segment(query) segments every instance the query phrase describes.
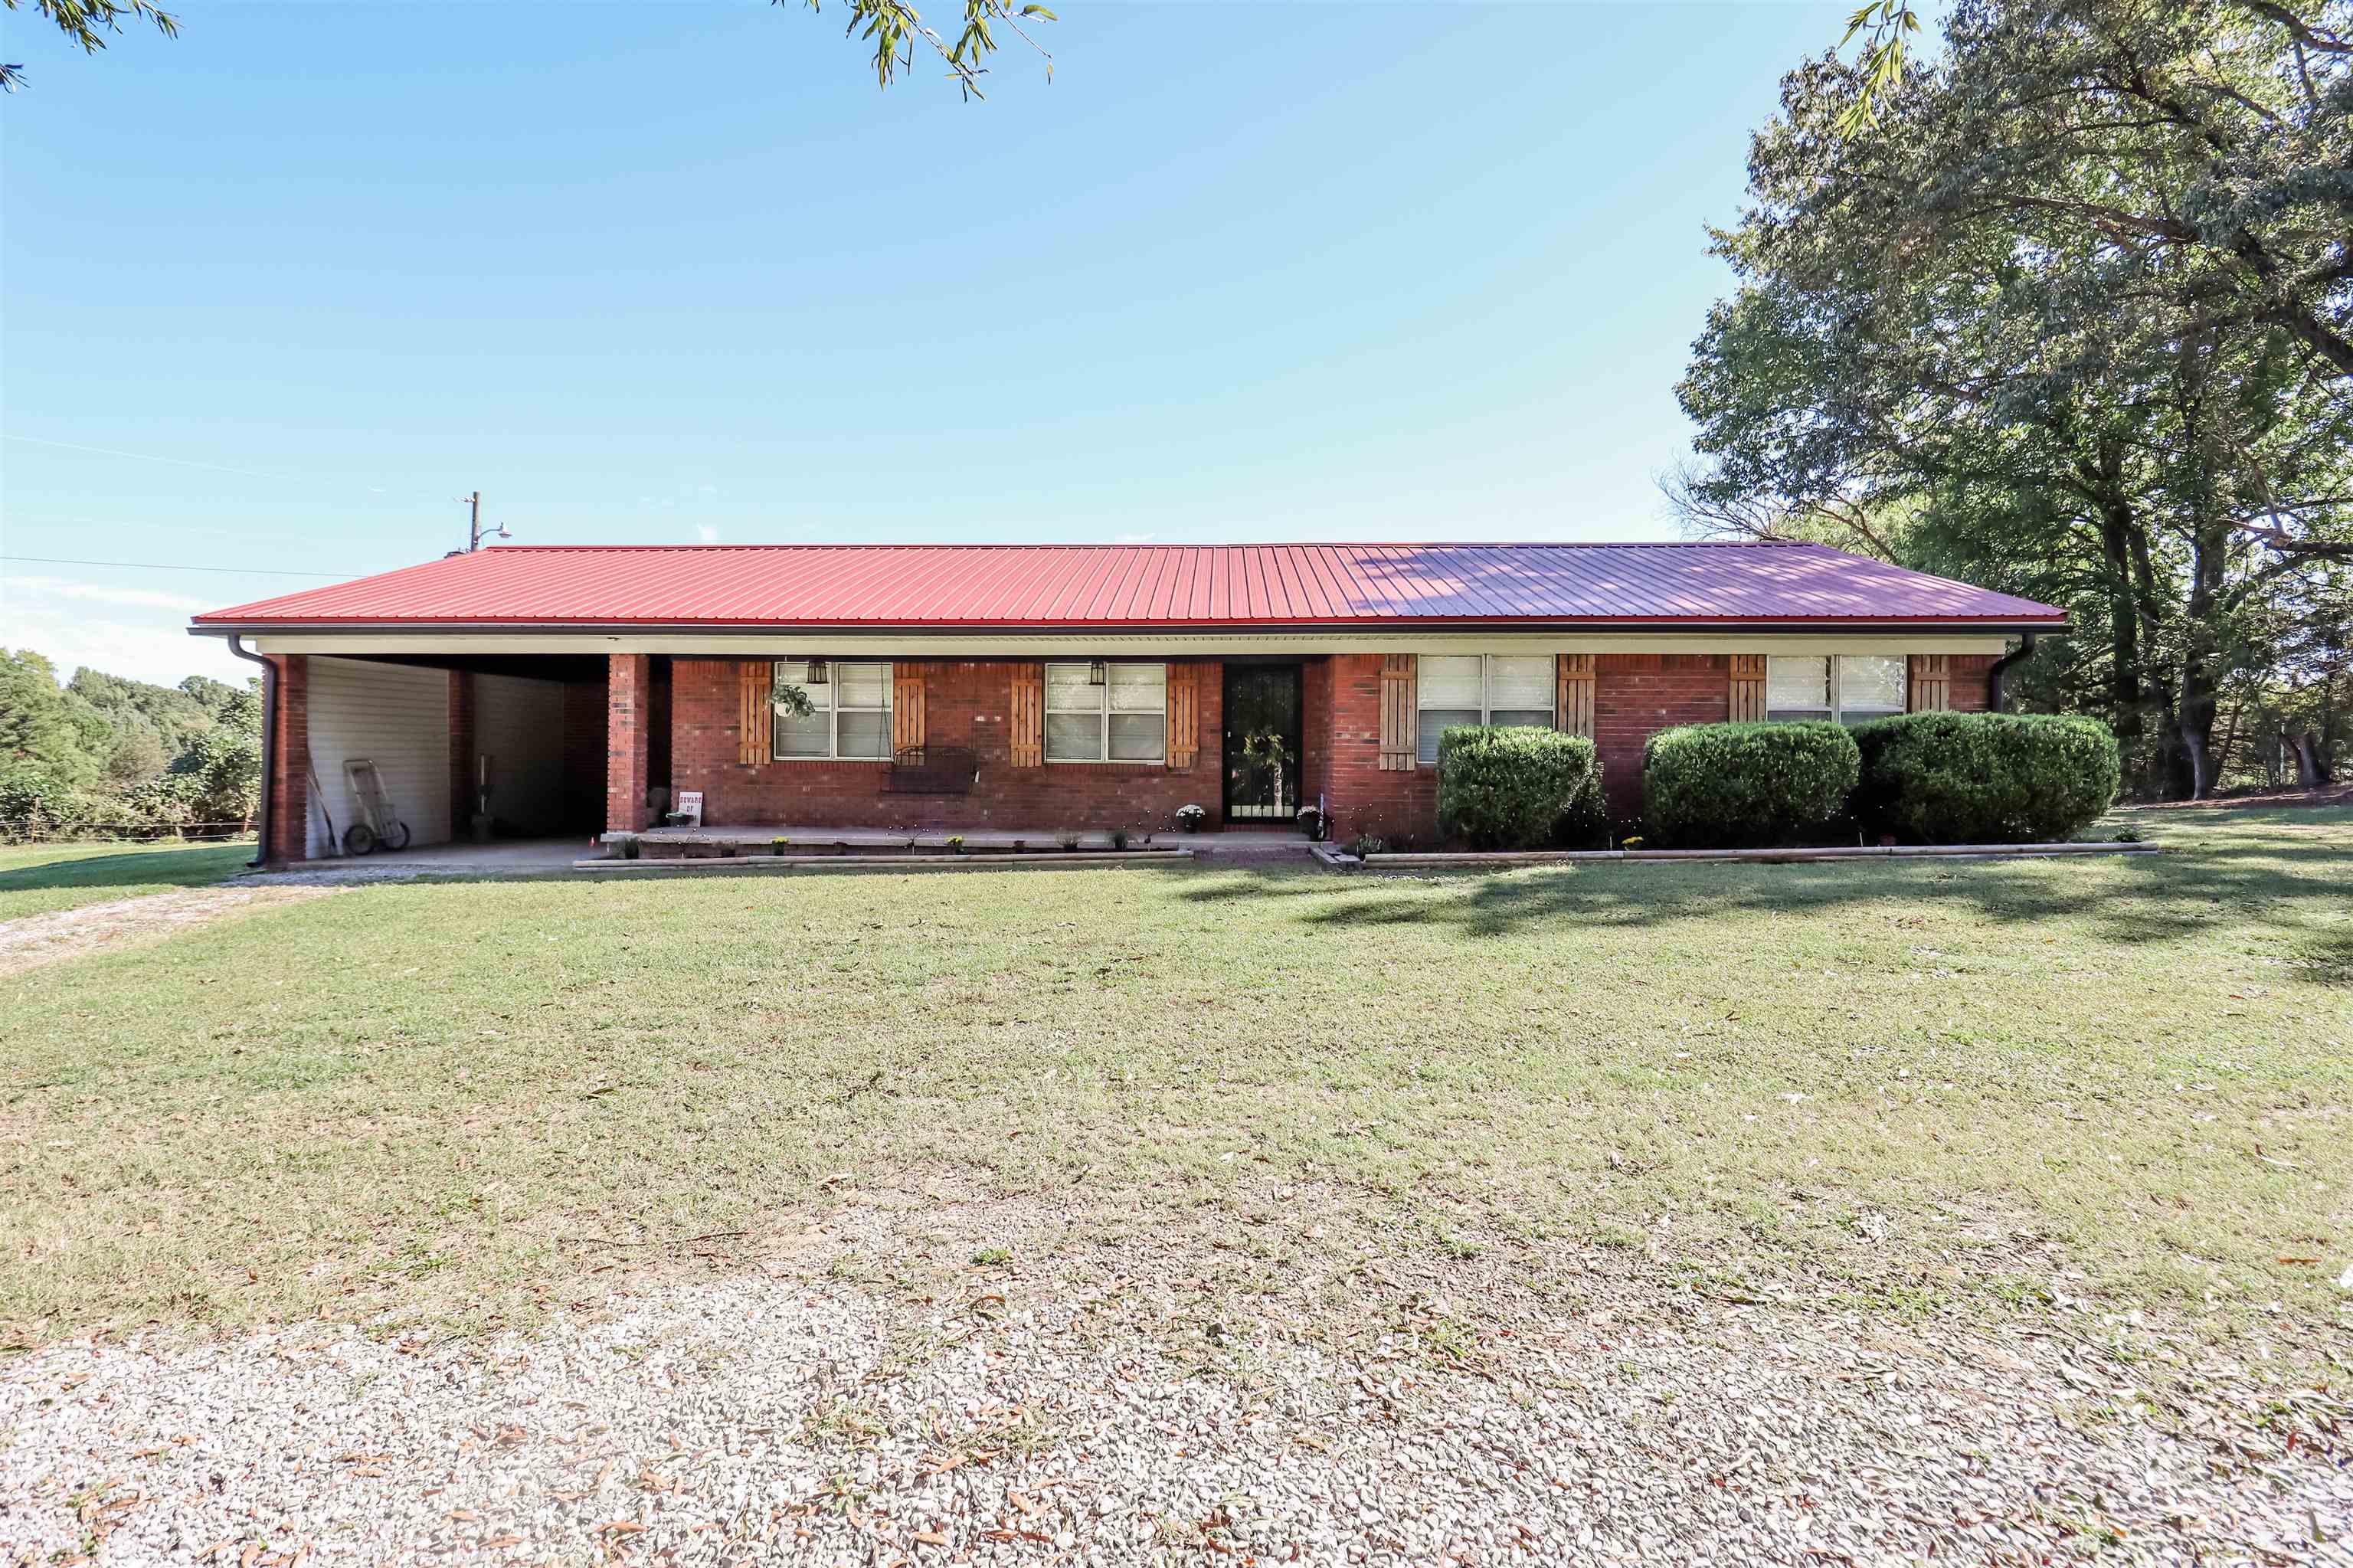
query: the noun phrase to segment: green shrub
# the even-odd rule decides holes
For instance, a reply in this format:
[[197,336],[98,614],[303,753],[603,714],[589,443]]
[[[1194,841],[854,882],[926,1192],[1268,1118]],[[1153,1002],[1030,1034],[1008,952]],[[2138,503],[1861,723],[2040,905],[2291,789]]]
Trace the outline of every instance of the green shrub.
[[0,832],[37,836],[45,830],[78,830],[104,825],[110,814],[123,814],[119,803],[74,781],[54,767],[29,758],[0,760]]
[[1538,727],[1461,726],[1448,728],[1440,737],[1438,762],[1438,807],[1440,830],[1482,850],[1541,848],[1556,843],[1586,811],[1599,812],[1599,758],[1592,740]]
[[1653,836],[1668,844],[1687,847],[1743,847],[1777,845],[1808,829],[1819,829],[1840,813],[1859,776],[1861,761],[1856,742],[1843,726],[1828,723],[1731,723],[1682,726],[1652,735],[1644,753],[1645,818]]
[[1595,764],[1582,790],[1572,801],[1556,825],[1552,842],[1559,847],[1569,849],[1608,848],[1611,841],[1611,824],[1606,810],[1601,770],[1597,752]]
[[1852,810],[1866,830],[1890,833],[1905,842],[1940,843],[2039,842],[2065,839],[2085,828],[2112,805],[2121,779],[2118,749],[2113,734],[2097,720],[2076,716],[1929,712],[1876,720],[1855,728],[1863,767]]

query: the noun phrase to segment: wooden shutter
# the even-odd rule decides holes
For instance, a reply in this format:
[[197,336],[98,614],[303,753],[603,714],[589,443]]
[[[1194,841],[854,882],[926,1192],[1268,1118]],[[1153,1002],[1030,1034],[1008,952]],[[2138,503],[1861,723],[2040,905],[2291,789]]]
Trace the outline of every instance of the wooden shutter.
[[1766,717],[1767,656],[1763,654],[1735,654],[1730,656],[1729,718],[1735,722],[1761,721]]
[[1008,718],[1010,767],[1031,768],[1043,766],[1043,670],[1039,663],[1025,662],[1013,665]]
[[1380,712],[1377,768],[1381,770],[1410,770],[1416,766],[1418,710],[1415,654],[1391,654],[1383,656],[1379,683]]
[[922,664],[902,663],[893,664],[892,720],[892,743],[894,754],[920,750],[925,746],[925,685]]
[[1912,711],[1943,711],[1949,708],[1949,655],[1915,654],[1910,656],[1908,673],[1908,708]]
[[1171,769],[1190,769],[1197,760],[1198,747],[1197,698],[1199,671],[1198,665],[1176,663],[1167,665],[1166,696],[1166,766]]
[[739,765],[765,764],[772,760],[771,702],[775,668],[770,661],[744,661],[739,668]]
[[1557,656],[1557,691],[1556,709],[1556,727],[1564,733],[1590,738],[1594,734],[1595,655],[1588,653],[1565,653]]

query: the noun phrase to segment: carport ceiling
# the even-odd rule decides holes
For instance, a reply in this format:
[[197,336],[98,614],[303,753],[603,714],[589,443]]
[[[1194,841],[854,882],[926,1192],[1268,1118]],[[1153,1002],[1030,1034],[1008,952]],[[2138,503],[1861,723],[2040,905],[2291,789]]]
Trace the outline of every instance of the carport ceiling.
[[573,682],[604,681],[609,666],[607,659],[592,654],[503,655],[438,655],[427,653],[411,655],[373,654],[349,656],[363,657],[374,662],[470,671],[474,673]]

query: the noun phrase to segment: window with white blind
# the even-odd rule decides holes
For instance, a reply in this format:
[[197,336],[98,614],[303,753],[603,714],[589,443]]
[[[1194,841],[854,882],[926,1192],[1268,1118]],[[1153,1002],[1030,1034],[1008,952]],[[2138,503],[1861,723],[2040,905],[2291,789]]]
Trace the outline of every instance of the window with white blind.
[[825,681],[812,682],[811,661],[779,661],[774,665],[776,684],[799,687],[809,698],[815,710],[805,717],[776,711],[772,717],[772,753],[778,759],[889,759],[892,756],[891,710],[893,666],[886,662],[825,662]]
[[1555,658],[1549,654],[1533,655],[1422,655],[1418,658],[1416,679],[1418,707],[1418,761],[1426,765],[1436,762],[1440,736],[1446,727],[1481,725],[1551,727],[1554,722]]
[[1908,661],[1902,655],[1868,654],[1831,656],[1770,656],[1767,666],[1767,718],[1776,721],[1831,721],[1854,724],[1906,711]]
[[1044,691],[1044,757],[1049,763],[1088,762],[1161,763],[1166,756],[1166,665],[1160,663],[1076,662],[1046,663]]

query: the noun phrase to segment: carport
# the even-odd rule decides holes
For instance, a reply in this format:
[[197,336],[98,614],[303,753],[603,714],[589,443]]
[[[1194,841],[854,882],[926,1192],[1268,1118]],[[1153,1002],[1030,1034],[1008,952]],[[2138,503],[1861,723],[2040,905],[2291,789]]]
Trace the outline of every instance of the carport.
[[449,656],[422,655],[318,655],[277,661],[278,723],[273,736],[288,780],[316,779],[316,789],[301,789],[302,820],[276,824],[273,834],[281,858],[321,859],[343,853],[341,840],[365,810],[345,770],[357,758],[374,762],[396,816],[408,826],[411,851],[470,840],[477,810],[486,809],[491,838],[503,841],[588,836],[605,824],[606,660],[580,655]]

